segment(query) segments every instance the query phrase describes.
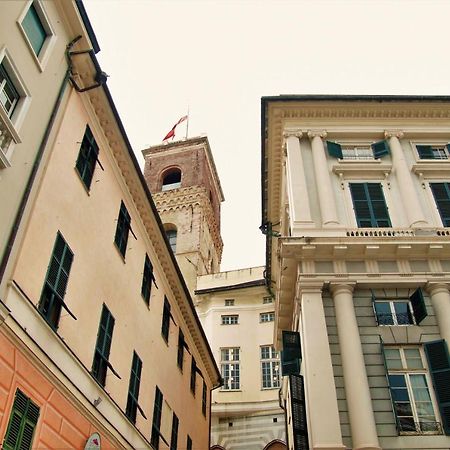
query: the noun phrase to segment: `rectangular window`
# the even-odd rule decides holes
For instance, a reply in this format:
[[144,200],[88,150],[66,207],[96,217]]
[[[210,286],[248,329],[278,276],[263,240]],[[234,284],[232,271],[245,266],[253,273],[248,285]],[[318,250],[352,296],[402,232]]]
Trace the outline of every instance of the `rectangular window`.
[[190,436],[188,434],[187,439],[187,444],[186,446],[187,450],[192,450],[192,440]]
[[152,282],[154,277],[153,272],[153,267],[151,262],[147,254],[146,254],[145,258],[143,275],[141,291],[142,296],[147,304],[149,304],[151,291]]
[[263,304],[268,304],[273,303],[273,298],[269,296],[267,297],[263,297]]
[[88,191],[89,191],[91,184],[96,163],[98,159],[98,155],[99,149],[94,137],[88,125],[86,128],[80,148],[76,163],[76,169],[78,172],[83,183]]
[[196,377],[197,367],[195,359],[192,356],[191,365],[190,385],[190,389],[191,391],[195,396],[196,386]]
[[151,438],[151,445],[157,450],[159,449],[159,440],[161,423],[163,400],[163,395],[158,387],[156,385],[155,396],[153,416]]
[[279,354],[275,350],[274,346],[261,346],[261,364],[262,386],[263,389],[280,388],[280,365]]
[[260,313],[260,322],[273,322],[275,319],[275,313],[273,312],[266,312],[264,313]]
[[68,309],[64,302],[65,295],[69,276],[73,259],[73,254],[69,247],[60,233],[58,232],[51,257],[39,303],[39,310],[51,327],[56,330],[58,327],[62,308],[65,308],[73,317],[73,315]]
[[375,227],[391,227],[391,224],[385,200],[381,183],[350,183],[349,185],[358,227],[366,228]]
[[168,342],[169,337],[170,325],[171,307],[166,297],[164,299],[163,313],[162,320],[162,327],[161,332],[163,337],[166,342]]
[[39,12],[36,7],[36,2],[32,2],[21,24],[24,31],[33,49],[34,53],[38,56],[42,48],[47,37],[47,33],[43,23],[40,16]]
[[40,409],[36,404],[21,391],[17,389],[6,432],[2,448],[6,450],[32,450],[33,437],[36,425],[39,417]]
[[221,324],[224,325],[229,325],[238,324],[238,321],[239,315],[222,315],[221,318]]
[[127,244],[128,240],[129,232],[131,228],[131,219],[126,207],[122,200],[121,204],[118,217],[116,230],[115,237],[114,241],[119,251],[123,257],[125,257]]
[[235,300],[233,299],[225,299],[225,306],[234,306],[235,302]]
[[432,433],[436,434],[441,432],[441,426],[436,420],[435,409],[432,398],[430,394],[428,378],[420,347],[384,347],[384,354],[388,375],[389,386],[398,428],[400,432],[417,433]]
[[415,145],[420,159],[436,159],[440,160],[449,158],[449,150],[450,144],[445,145]]
[[179,420],[175,413],[173,413],[172,428],[171,435],[170,450],[177,450],[178,435],[179,421]]
[[183,367],[184,355],[184,350],[185,344],[184,335],[180,327],[179,332],[178,340],[177,359],[177,365],[182,371]]
[[361,160],[373,160],[374,156],[373,151],[370,145],[365,146],[363,145],[342,145],[342,159]]
[[202,401],[202,412],[205,417],[206,417],[207,401],[207,387],[205,382],[203,379]]
[[12,116],[20,98],[20,95],[9,75],[5,65],[2,61],[0,64],[0,102],[5,110],[8,117],[12,117]]
[[115,320],[104,303],[103,305],[97,338],[92,369],[92,373],[99,383],[103,386],[105,385],[107,369],[110,364],[109,361],[109,357],[113,332]]
[[444,227],[450,227],[450,183],[446,183],[430,183],[430,187],[434,197],[442,222]]
[[133,356],[128,393],[126,409],[126,415],[132,423],[136,422],[137,409],[139,408],[138,401],[140,385],[142,366],[142,362],[136,352],[133,352]]
[[235,347],[233,348],[221,348],[221,373],[224,383],[221,390],[240,390],[240,347]]

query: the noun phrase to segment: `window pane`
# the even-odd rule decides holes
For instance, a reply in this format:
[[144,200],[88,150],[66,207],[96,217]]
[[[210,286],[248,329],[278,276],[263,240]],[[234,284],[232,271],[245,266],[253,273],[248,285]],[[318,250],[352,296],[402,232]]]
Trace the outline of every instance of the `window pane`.
[[25,32],[36,55],[39,55],[47,35],[40,18],[34,5],[32,3],[23,21],[22,22],[22,26]]
[[393,304],[398,324],[412,324],[413,322],[411,312],[410,314],[409,303],[407,302],[401,302],[395,301],[397,302],[393,302]]
[[385,352],[386,364],[388,369],[401,369],[402,367],[402,363],[401,361],[399,349],[387,349],[386,347]]
[[418,349],[405,349],[404,352],[406,360],[407,367],[411,369],[416,369],[423,368],[423,365],[420,353]]
[[377,320],[380,325],[393,325],[394,323],[391,310],[390,303],[388,302],[377,302],[379,301],[375,302],[375,309],[377,317]]

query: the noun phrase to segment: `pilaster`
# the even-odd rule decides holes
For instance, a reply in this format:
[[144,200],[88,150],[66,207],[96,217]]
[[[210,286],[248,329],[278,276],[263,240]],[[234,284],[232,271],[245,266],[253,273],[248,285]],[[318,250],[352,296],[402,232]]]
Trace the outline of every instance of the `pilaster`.
[[446,340],[447,343],[450,347],[450,294],[448,286],[446,283],[436,283],[430,282],[426,285],[426,289],[429,293],[440,332],[441,337]]

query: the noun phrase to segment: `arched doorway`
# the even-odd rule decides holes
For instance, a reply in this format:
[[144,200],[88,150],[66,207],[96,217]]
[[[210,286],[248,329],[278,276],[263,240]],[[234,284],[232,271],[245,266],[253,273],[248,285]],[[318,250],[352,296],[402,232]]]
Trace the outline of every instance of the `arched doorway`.
[[267,444],[264,448],[264,450],[287,450],[286,444],[280,440],[276,439]]

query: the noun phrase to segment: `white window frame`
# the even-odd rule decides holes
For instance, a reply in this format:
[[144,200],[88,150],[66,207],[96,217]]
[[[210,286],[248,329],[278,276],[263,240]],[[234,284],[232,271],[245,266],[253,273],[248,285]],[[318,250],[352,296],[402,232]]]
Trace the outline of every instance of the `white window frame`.
[[[435,395],[433,385],[427,365],[427,361],[424,355],[423,347],[419,346],[386,346],[384,350],[393,349],[397,349],[399,350],[402,367],[399,369],[386,367],[388,375],[405,375],[406,385],[413,415],[414,423],[418,425],[418,415],[417,408],[410,379],[410,375],[424,375],[430,397],[436,424],[439,423],[440,427],[442,427],[442,422],[437,401]],[[404,353],[405,349],[418,349],[422,365],[422,368],[407,368],[406,362],[406,358]],[[439,435],[443,434],[442,429],[431,431],[423,431],[416,429],[416,431],[400,431],[400,435]],[[392,400],[392,405],[395,409],[393,398]],[[388,367],[388,359],[386,359],[386,364]]]
[[[443,162],[446,164],[448,164],[444,162],[446,161],[450,162],[450,155],[446,146],[450,142],[440,139],[441,140],[433,139],[425,139],[421,140],[415,141],[410,141],[410,145],[411,145],[416,163],[425,164],[429,164]],[[420,158],[419,153],[416,146],[422,146],[443,147],[445,153],[448,158],[436,159],[424,159]]]
[[[397,298],[393,299],[383,298],[376,298],[374,302],[374,312],[378,322],[378,315],[376,309],[376,303],[389,303],[389,305],[393,322],[392,324],[384,324],[378,323],[378,327],[379,326],[409,326],[416,325],[414,314],[412,307],[411,302],[409,298]],[[397,314],[394,307],[394,303],[407,303],[410,316],[412,320],[412,323],[398,323],[398,319]]]
[[[17,20],[17,24],[23,36],[29,50],[39,70],[43,72],[50,58],[51,52],[56,42],[57,38],[41,0],[28,0],[22,12]],[[24,28],[23,29],[22,23],[31,5],[32,3],[35,8],[47,36],[41,49],[38,56],[36,55]]]
[[221,325],[235,325],[239,324],[239,315],[235,314],[231,314],[233,315],[221,315]]
[[261,303],[266,304],[272,304],[273,302],[273,298],[270,296],[265,296],[267,297],[263,297],[263,302]]
[[[221,373],[224,383],[220,390],[224,391],[237,391],[241,390],[241,386],[240,359],[240,347],[227,347],[225,348],[220,348]],[[234,381],[234,388],[233,386]]]
[[[342,160],[349,161],[373,161],[375,160],[371,146],[372,142],[366,142],[368,141],[362,143],[358,142],[351,143],[349,142],[345,143],[341,143],[342,156],[343,156]],[[351,152],[353,152],[354,156],[351,156]],[[348,154],[344,154],[345,151]],[[370,153],[370,156],[367,154]]]
[[[273,345],[264,345],[260,347],[260,359],[261,381],[261,389],[263,390],[280,388],[280,361],[278,353],[274,349]],[[270,381],[270,386],[264,386],[264,372],[263,368],[265,365],[269,367]],[[263,349],[269,348],[269,358],[263,358]]]
[[235,299],[225,299],[224,304],[226,307],[230,307],[235,305]]
[[269,311],[271,312],[264,312],[260,313],[260,323],[266,323],[273,322],[275,319],[275,312],[273,311]]

